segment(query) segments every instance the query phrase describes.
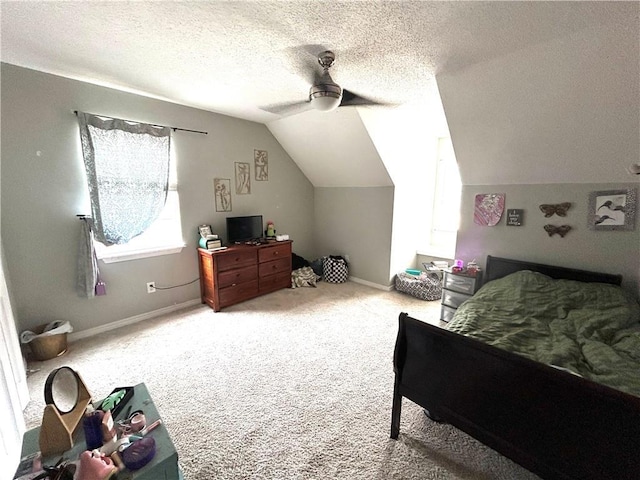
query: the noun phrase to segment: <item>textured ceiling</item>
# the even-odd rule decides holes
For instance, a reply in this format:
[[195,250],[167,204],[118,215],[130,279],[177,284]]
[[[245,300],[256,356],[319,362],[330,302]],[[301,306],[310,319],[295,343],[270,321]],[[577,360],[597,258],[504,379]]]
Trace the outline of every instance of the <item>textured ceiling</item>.
[[[423,138],[451,135],[464,184],[567,183],[629,181],[624,167],[638,158],[640,2],[613,2],[349,1],[11,1],[1,0],[1,61],[265,124],[315,186],[383,186],[397,183],[393,172],[412,171],[411,162],[425,162]],[[394,107],[348,107],[324,114],[313,110],[287,117],[267,112],[280,103],[305,102],[315,72],[319,73],[316,55],[328,48],[338,57],[330,75],[339,85],[357,94]],[[600,161],[611,156],[616,166]]]
[[338,55],[331,75],[343,88],[379,101],[402,104],[418,102],[436,94],[434,76],[440,72],[453,71],[607,22],[616,22],[625,11],[610,8],[610,2],[388,2],[374,1],[328,2],[275,1],[259,2],[105,1],[54,2],[2,0],[1,58],[3,62],[144,94],[190,106],[265,123],[280,118],[259,108],[285,102],[306,100],[316,54],[328,47]]

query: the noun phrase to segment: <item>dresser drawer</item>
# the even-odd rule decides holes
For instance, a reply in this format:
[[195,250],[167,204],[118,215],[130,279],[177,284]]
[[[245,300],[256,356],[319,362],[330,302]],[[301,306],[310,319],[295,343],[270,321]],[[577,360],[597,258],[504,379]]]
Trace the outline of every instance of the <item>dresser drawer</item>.
[[457,292],[464,293],[471,295],[476,291],[477,282],[478,278],[452,274],[453,273],[445,272],[443,288]]
[[247,299],[252,298],[258,295],[258,280],[254,280],[249,282],[241,283],[219,289],[219,299],[221,307],[234,304]]
[[288,258],[283,258],[265,263],[260,263],[258,267],[259,269],[259,277],[261,278],[266,276],[284,272],[290,273],[291,269],[291,260]]
[[457,292],[451,290],[443,289],[442,294],[442,304],[453,308],[457,308],[465,301],[471,297],[471,295]]
[[455,308],[448,307],[442,304],[441,309],[441,320],[445,322],[449,322],[452,320],[456,310]]
[[291,259],[291,246],[290,242],[285,244],[275,244],[271,246],[265,247],[260,248],[258,255],[258,262],[261,263],[266,262],[277,259],[284,258]]
[[291,276],[290,272],[283,272],[274,275],[270,275],[259,279],[259,290],[261,294],[268,292],[291,287]]
[[257,255],[255,249],[239,249],[239,250],[221,254],[217,254],[215,257],[215,263],[219,272],[245,266],[254,265],[257,263]]
[[222,288],[233,285],[253,280],[255,280],[257,273],[257,265],[253,265],[246,267],[238,268],[221,272],[218,275],[218,283],[220,288]]

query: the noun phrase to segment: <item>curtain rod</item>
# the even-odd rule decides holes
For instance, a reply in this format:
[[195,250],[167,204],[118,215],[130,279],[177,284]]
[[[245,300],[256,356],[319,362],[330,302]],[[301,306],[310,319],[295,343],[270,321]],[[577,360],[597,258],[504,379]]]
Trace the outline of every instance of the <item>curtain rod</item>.
[[[179,131],[177,130],[207,135],[209,132],[187,129],[177,127],[161,125],[154,125],[153,126],[164,128],[169,128],[175,131]],[[102,117],[111,118],[115,120],[116,118],[110,116],[104,115],[93,114],[88,112],[84,112],[92,115]],[[121,120],[134,123],[145,123],[143,122],[139,122],[131,120],[117,119]],[[74,114],[77,116],[79,111],[74,110]]]

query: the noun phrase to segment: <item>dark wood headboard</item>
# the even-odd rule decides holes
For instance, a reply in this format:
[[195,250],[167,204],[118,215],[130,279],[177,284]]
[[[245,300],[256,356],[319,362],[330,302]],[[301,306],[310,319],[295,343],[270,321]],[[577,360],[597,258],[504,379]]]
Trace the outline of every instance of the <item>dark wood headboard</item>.
[[483,282],[485,283],[522,270],[529,270],[541,273],[555,279],[565,279],[589,282],[608,283],[620,286],[622,282],[622,275],[618,275],[581,270],[535,263],[492,256],[488,255],[487,257],[484,277]]

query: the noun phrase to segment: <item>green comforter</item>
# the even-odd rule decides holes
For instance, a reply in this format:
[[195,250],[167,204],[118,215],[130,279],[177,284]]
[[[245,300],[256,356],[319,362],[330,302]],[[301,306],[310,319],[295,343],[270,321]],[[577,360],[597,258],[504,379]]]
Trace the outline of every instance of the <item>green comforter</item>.
[[544,275],[529,271],[522,271],[485,284],[475,295],[460,306],[447,328],[452,331],[479,339],[484,342],[547,364],[567,369],[586,378],[632,394],[640,396],[640,304],[620,287],[599,283],[586,283],[567,280],[554,280]]

